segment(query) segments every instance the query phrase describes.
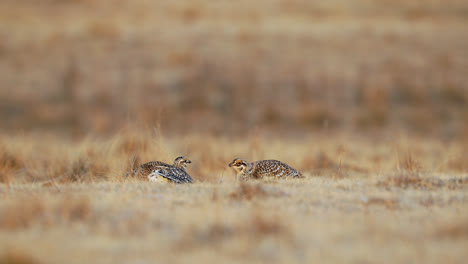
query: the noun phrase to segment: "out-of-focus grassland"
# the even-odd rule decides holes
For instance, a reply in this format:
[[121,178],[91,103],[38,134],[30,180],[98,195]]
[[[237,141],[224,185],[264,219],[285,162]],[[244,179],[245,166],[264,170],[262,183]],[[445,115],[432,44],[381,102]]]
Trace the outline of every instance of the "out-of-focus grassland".
[[[432,1],[400,0],[260,1],[45,0],[0,0],[0,263],[240,263],[466,263],[468,243],[468,30],[468,3],[462,0]],[[154,184],[122,178],[136,156],[139,162],[158,160],[169,162],[183,154],[193,161],[188,170],[196,182],[192,185]],[[250,160],[277,158],[304,172],[305,180],[238,183],[226,164],[236,157]]]
[[449,138],[466,133],[468,121],[467,29],[468,5],[464,0],[430,1],[344,0],[322,1],[215,1],[158,1],[144,0],[128,1],[104,0],[30,1],[2,0],[0,4],[0,72],[1,124],[3,129],[61,131],[82,135],[90,132],[104,134],[120,129],[130,119],[149,124],[161,123],[164,130],[181,133],[202,132],[218,134],[230,133],[235,135],[259,126],[285,133],[310,129],[332,129],[357,131],[403,129],[413,133],[432,134]]

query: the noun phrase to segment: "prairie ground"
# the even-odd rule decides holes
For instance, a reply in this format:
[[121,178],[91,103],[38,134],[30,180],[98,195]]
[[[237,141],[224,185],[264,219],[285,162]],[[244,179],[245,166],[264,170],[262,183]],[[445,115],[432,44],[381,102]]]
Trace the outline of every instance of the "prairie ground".
[[[230,139],[193,136],[174,138],[150,133],[122,133],[109,140],[96,138],[77,141],[19,136],[5,136],[1,140],[0,233],[0,263],[149,263],[156,262],[185,263],[218,262],[283,263],[298,262],[343,263],[421,263],[466,263],[468,242],[468,164],[465,141],[445,142],[434,139],[421,140],[400,136],[381,140],[343,135],[315,135],[299,140],[264,139],[256,137]],[[194,163],[187,169],[196,182],[190,185],[160,184],[122,178],[137,150],[140,163],[152,160],[170,161],[179,154],[187,155]],[[300,170],[306,175],[306,179],[294,180],[236,182],[227,165],[235,156],[251,159],[275,158],[286,162]]]

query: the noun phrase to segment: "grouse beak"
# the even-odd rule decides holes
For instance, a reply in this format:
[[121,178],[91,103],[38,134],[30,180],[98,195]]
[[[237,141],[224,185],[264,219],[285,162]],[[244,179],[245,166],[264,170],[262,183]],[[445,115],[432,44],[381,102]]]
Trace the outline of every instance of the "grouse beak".
[[233,163],[232,162],[227,165],[230,167],[232,167]]

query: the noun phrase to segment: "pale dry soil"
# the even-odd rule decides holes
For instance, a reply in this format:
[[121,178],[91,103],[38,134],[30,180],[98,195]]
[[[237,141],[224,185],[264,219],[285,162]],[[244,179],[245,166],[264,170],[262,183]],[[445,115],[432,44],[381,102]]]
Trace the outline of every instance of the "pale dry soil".
[[[235,182],[229,177],[222,178],[217,182],[187,185],[161,184],[133,181],[107,181],[92,183],[53,184],[45,187],[39,183],[0,184],[0,263],[111,263],[238,263],[247,261],[255,263],[466,263],[468,243],[468,194],[466,185],[451,187],[437,186],[429,188],[403,187],[379,184],[385,175],[350,175],[344,179],[308,174],[305,180],[285,180],[274,182],[250,182],[246,184]],[[439,175],[440,180],[447,175]]]

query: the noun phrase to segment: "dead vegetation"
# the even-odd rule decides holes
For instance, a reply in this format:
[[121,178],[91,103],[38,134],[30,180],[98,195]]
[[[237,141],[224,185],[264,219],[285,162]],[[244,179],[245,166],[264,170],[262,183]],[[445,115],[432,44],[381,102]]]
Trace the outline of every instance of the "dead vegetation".
[[90,201],[85,198],[68,196],[57,203],[49,203],[41,198],[31,199],[31,197],[17,199],[14,203],[5,205],[1,208],[2,216],[0,219],[0,228],[6,230],[18,230],[32,228],[35,224],[46,228],[53,226],[61,225],[63,223],[72,223],[76,221],[82,222],[88,220],[91,215]]
[[283,192],[275,190],[267,190],[263,187],[261,183],[249,183],[241,182],[238,187],[237,190],[229,194],[229,197],[234,200],[244,200],[261,199],[267,197],[277,197],[286,196]]
[[443,188],[450,189],[463,189],[468,187],[468,177],[458,178],[440,178],[420,173],[414,173],[400,172],[395,175],[386,177],[386,179],[379,181],[377,185],[381,187],[390,188],[395,187],[404,189],[409,188],[427,190]]
[[366,207],[377,206],[384,206],[386,209],[391,210],[399,209],[400,203],[397,199],[391,198],[371,197],[370,198],[366,198],[363,202],[363,203]]
[[[5,40],[0,45],[0,87],[10,87],[0,94],[0,123],[2,128],[17,130],[28,129],[59,132],[80,136],[88,134],[110,135],[132,120],[152,125],[160,123],[165,131],[187,134],[188,130],[219,135],[227,130],[236,135],[252,129],[279,130],[283,133],[294,131],[323,130],[384,131],[404,128],[414,133],[432,134],[448,138],[462,136],[466,128],[467,82],[465,54],[468,38],[465,26],[467,4],[459,0],[432,1],[430,9],[414,0],[389,5],[386,0],[372,1],[358,0],[351,7],[345,0],[335,0],[329,4],[299,1],[240,1],[233,6],[229,3],[210,3],[205,0],[185,1],[176,4],[170,1],[151,2],[144,0],[115,6],[110,0],[57,2],[41,0],[42,5],[33,7],[30,1],[10,5],[11,0],[0,3],[0,33]],[[122,151],[133,152],[146,146],[144,138],[122,142]],[[107,13],[106,20],[102,20],[102,13]],[[30,21],[42,21],[38,25]]]
[[441,188],[444,186],[444,182],[438,178],[432,177],[423,176],[417,173],[407,173],[403,172],[393,176],[391,176],[382,181],[378,183],[379,186],[388,187],[408,188],[421,189],[430,189]]
[[[284,181],[277,183],[195,183],[191,185],[161,185],[135,181],[123,182],[80,183],[58,184],[59,192],[52,188],[42,188],[30,183],[13,184],[0,204],[0,259],[17,259],[4,250],[17,245],[29,249],[26,256],[46,262],[62,262],[81,263],[90,256],[105,263],[115,263],[115,259],[107,260],[108,252],[119,248],[118,257],[125,260],[164,258],[168,262],[188,258],[193,262],[240,261],[278,261],[295,260],[299,262],[307,262],[318,259],[330,263],[338,263],[334,258],[323,260],[323,254],[338,255],[345,259],[359,260],[361,255],[385,258],[392,256],[400,262],[410,259],[426,257],[415,253],[402,254],[398,249],[407,248],[408,244],[402,241],[409,241],[413,253],[428,247],[416,242],[425,241],[430,242],[430,258],[440,258],[447,253],[445,245],[449,244],[453,262],[462,264],[466,256],[466,224],[462,221],[467,218],[465,210],[468,200],[467,193],[458,189],[435,188],[416,191],[411,188],[401,190],[376,188],[373,180],[365,177],[356,176],[344,179],[327,179],[323,177],[311,177],[298,181]],[[374,250],[382,246],[392,249],[390,253]],[[0,186],[0,192],[5,193],[5,186]],[[349,250],[360,253],[355,256]],[[49,248],[56,249],[50,254]]]
[[288,244],[292,243],[293,238],[292,235],[282,219],[277,216],[268,216],[253,212],[246,219],[242,219],[231,226],[223,223],[217,223],[203,227],[195,228],[189,231],[190,233],[182,238],[175,246],[179,248],[182,247],[188,249],[195,249],[201,246],[218,247],[223,243],[237,239],[243,240],[244,239],[252,241],[255,244],[269,238],[283,240]]
[[[462,189],[466,187],[465,171],[457,164],[453,165],[454,156],[460,164],[464,160],[460,155],[465,145],[455,141],[450,144],[441,145],[439,141],[424,142],[414,137],[408,148],[408,138],[391,142],[384,139],[376,142],[350,136],[337,140],[321,134],[315,134],[303,139],[300,145],[295,141],[285,140],[280,144],[269,144],[263,140],[253,140],[214,138],[208,140],[203,136],[164,136],[157,131],[126,132],[107,139],[97,140],[73,140],[15,136],[8,137],[8,144],[3,147],[0,166],[1,181],[5,183],[43,183],[50,187],[56,184],[101,182],[105,181],[120,182],[125,179],[125,174],[139,164],[154,160],[170,162],[179,155],[185,155],[194,161],[187,169],[196,181],[205,182],[234,181],[234,172],[226,166],[233,157],[242,157],[248,160],[265,159],[278,159],[290,164],[308,176],[339,180],[364,177],[374,178],[375,173],[383,176],[378,179],[379,186],[388,187],[426,189]],[[241,185],[238,191],[232,194],[233,199],[253,199],[257,197],[275,195],[255,185]],[[400,151],[395,155],[395,149],[407,148],[412,151]]]
[[[453,156],[460,151],[460,143],[442,144],[416,139],[375,143],[366,138],[340,139],[317,135],[298,144],[286,140],[274,144],[267,140],[224,139],[193,136],[185,138],[174,138],[150,133],[151,142],[165,142],[150,144],[136,155],[130,151],[122,151],[120,142],[129,142],[125,137],[138,138],[124,133],[110,139],[74,141],[37,140],[33,137],[8,137],[9,146],[16,146],[9,159],[23,161],[26,166],[17,168],[8,174],[8,184],[0,184],[0,259],[10,261],[17,258],[1,250],[18,244],[23,248],[35,248],[26,255],[35,261],[81,263],[88,254],[101,263],[116,263],[115,259],[107,259],[108,253],[118,248],[119,261],[152,260],[158,258],[168,262],[178,261],[186,258],[193,262],[268,261],[283,263],[321,261],[329,263],[342,262],[333,258],[324,258],[323,254],[358,261],[364,256],[379,258],[395,257],[391,260],[403,263],[407,260],[425,257],[411,253],[388,253],[374,250],[376,246],[390,248],[392,252],[397,252],[411,244],[411,252],[426,250],[427,244],[421,245],[419,241],[430,241],[430,258],[439,259],[446,254],[445,245],[450,244],[454,263],[463,263],[466,258],[465,226],[460,219],[466,219],[468,177],[445,166],[447,160],[439,159],[439,154]],[[227,168],[227,164],[232,158],[226,150],[247,158],[260,155],[286,161],[303,172],[307,178],[296,180],[235,182],[235,173]],[[152,184],[134,179],[123,180],[124,173],[136,163],[156,159],[169,160],[183,151],[194,163],[187,169],[197,181],[192,185]],[[397,171],[395,164],[402,164],[401,160],[393,151],[403,146],[410,148],[417,158],[406,159]],[[325,154],[314,156],[309,153],[311,148],[321,149]],[[106,169],[101,178],[97,172],[98,165]],[[444,217],[444,223],[434,222],[431,217]],[[11,163],[6,161],[0,171],[7,171]],[[349,164],[358,164],[362,170],[354,170]],[[189,153],[184,152],[188,141],[192,149]],[[346,176],[336,176],[340,169]],[[47,152],[38,152],[47,145]]]
[[348,177],[352,174],[361,174],[363,175],[369,173],[368,169],[360,165],[356,165],[343,159],[341,154],[341,150],[342,146],[338,146],[335,160],[331,159],[329,155],[322,151],[317,152],[315,155],[307,155],[304,159],[302,163],[302,168],[305,170],[310,171],[311,174],[319,176],[325,176],[329,178],[339,179],[343,179]]
[[[468,150],[468,82],[466,52],[468,46],[467,1],[366,0],[346,1],[259,0],[219,1],[197,0],[168,1],[58,0],[0,0],[0,195],[0,264],[59,263],[467,263]],[[249,160],[278,159],[300,170],[307,178],[300,180],[235,182],[235,174],[226,164],[236,157]],[[181,154],[194,161],[187,169],[196,182],[190,185],[155,184],[123,177],[139,164],[157,159],[168,163]]]
[[252,200],[253,198],[258,199],[268,195],[266,194],[268,194],[260,184],[253,184],[241,183],[239,186],[238,190],[230,194],[230,198],[238,200],[244,199],[247,200]]

